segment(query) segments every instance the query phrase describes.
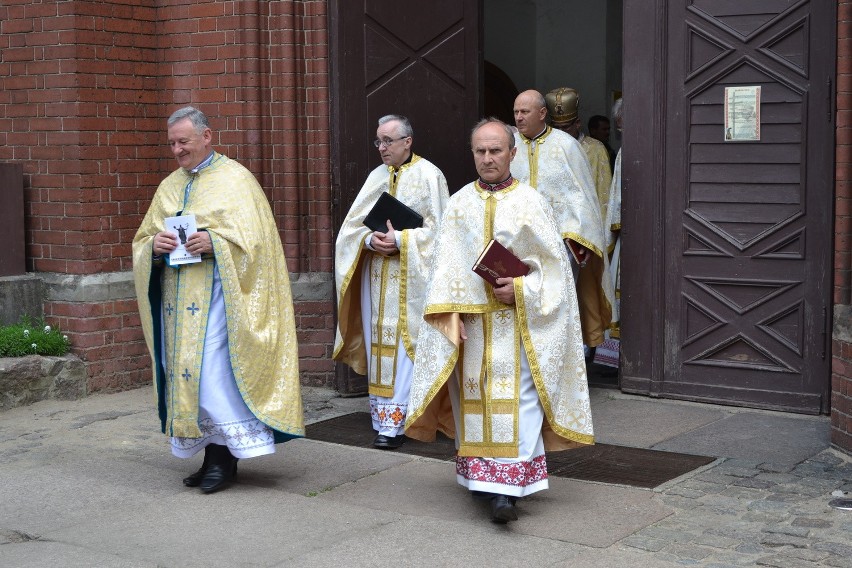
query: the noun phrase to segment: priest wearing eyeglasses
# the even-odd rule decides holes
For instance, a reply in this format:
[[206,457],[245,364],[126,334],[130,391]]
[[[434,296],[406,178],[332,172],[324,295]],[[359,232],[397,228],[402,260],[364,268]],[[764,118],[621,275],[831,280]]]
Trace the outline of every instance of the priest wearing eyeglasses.
[[[397,449],[405,440],[404,431],[418,331],[428,282],[433,246],[438,224],[449,195],[445,177],[435,165],[413,152],[413,130],[407,117],[391,114],[379,119],[374,143],[383,163],[370,173],[350,209],[337,236],[335,247],[335,273],[338,307],[338,320],[333,358],[350,366],[357,373],[367,375],[372,425],[377,434],[373,446],[384,449]],[[389,194],[422,216],[422,226],[408,228],[394,227],[392,221],[382,219],[383,228],[372,230],[363,223],[383,193]]]

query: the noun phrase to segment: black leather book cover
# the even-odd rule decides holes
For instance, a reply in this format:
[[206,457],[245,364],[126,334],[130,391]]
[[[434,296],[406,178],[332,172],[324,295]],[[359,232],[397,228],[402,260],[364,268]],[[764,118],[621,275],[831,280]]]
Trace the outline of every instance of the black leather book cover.
[[364,220],[364,225],[374,231],[382,232],[383,233],[387,231],[387,220],[390,220],[395,230],[402,230],[422,227],[423,223],[423,217],[418,213],[385,191],[379,197],[375,204]]

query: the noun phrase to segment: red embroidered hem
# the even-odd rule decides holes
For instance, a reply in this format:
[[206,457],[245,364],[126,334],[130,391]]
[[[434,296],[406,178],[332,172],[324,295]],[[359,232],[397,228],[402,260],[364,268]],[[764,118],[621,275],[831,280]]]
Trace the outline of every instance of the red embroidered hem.
[[521,487],[526,487],[532,485],[548,478],[546,460],[546,455],[541,455],[531,460],[512,463],[499,463],[491,459],[472,457],[466,457],[456,456],[456,473],[467,480]]

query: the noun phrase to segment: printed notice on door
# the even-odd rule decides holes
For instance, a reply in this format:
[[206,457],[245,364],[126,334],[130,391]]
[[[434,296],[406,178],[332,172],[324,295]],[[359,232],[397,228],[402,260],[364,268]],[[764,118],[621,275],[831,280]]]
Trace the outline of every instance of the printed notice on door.
[[724,112],[724,141],[753,141],[760,140],[760,102],[761,86],[756,86],[725,87]]

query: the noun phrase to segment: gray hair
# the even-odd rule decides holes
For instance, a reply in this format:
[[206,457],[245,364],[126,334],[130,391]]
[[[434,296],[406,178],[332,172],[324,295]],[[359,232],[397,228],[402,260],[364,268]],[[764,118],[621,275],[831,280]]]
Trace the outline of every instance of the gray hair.
[[612,116],[614,121],[619,121],[622,117],[622,105],[623,99],[619,98],[613,105],[612,110]]
[[475,124],[471,132],[471,147],[472,145],[472,138],[481,127],[491,123],[498,124],[502,127],[507,135],[509,143],[509,148],[510,150],[515,147],[515,139],[513,129],[500,119],[493,117],[488,117],[482,119]]
[[390,114],[382,117],[378,120],[378,125],[381,126],[392,121],[398,121],[400,124],[400,134],[404,137],[413,137],[413,130],[408,118],[402,115]]
[[167,126],[170,127],[182,120],[188,118],[197,132],[201,134],[205,129],[210,128],[208,119],[203,112],[191,106],[187,106],[176,111],[167,119]]

